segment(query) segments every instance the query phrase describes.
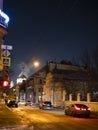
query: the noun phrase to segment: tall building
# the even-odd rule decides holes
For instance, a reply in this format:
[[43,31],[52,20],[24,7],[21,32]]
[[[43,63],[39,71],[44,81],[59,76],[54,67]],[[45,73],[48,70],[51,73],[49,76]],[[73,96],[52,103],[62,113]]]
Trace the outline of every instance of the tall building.
[[[8,26],[9,18],[7,14],[3,12],[3,0],[0,0],[0,81],[4,75],[5,76],[6,73],[4,71],[6,67],[4,67],[2,59],[2,52],[4,48],[4,39],[5,37],[8,33]],[[1,90],[0,92],[0,97],[2,93],[2,92]],[[6,71],[7,73],[7,70]],[[3,74],[3,72],[4,72],[4,73]],[[0,88],[1,89],[1,86]]]
[[2,50],[5,49],[5,50],[8,49],[4,47],[7,47],[3,45],[4,43],[4,39],[5,37],[8,33],[8,26],[9,18],[7,14],[3,12],[3,0],[0,0],[0,70],[1,72],[4,68],[2,61],[3,63],[2,58]]

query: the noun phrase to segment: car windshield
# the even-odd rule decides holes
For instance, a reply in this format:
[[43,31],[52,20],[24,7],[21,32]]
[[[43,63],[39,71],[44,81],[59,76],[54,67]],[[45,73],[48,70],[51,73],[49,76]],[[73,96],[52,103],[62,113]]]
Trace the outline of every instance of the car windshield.
[[47,101],[43,102],[46,104],[51,104],[51,102]]
[[82,104],[74,104],[78,107],[88,107],[86,105]]

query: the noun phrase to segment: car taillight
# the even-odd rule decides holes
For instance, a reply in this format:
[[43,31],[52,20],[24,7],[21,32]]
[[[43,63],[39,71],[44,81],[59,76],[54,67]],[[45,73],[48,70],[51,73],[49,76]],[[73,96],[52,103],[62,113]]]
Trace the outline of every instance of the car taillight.
[[75,109],[79,111],[80,109],[80,107],[75,106]]
[[90,111],[92,109],[88,107],[87,110]]

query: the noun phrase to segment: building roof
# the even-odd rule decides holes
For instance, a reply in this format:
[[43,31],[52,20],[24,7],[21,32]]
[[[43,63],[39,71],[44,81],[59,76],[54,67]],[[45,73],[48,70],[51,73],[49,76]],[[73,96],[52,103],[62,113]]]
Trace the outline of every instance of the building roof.
[[18,77],[19,78],[24,78],[22,79],[26,78],[27,80],[27,76],[22,73],[20,73]]
[[98,76],[95,76],[96,75],[88,71],[82,67],[81,66],[69,65],[68,64],[66,65],[62,64],[64,65],[60,64],[52,63],[49,64],[49,63],[47,64],[42,68],[38,71],[30,76],[29,79],[31,79],[35,76],[42,78],[46,78],[46,75],[50,72],[53,74],[55,79],[58,78],[56,79],[60,78],[58,79],[72,80],[76,80],[91,81],[89,80],[97,81],[98,79],[97,77],[98,77]]

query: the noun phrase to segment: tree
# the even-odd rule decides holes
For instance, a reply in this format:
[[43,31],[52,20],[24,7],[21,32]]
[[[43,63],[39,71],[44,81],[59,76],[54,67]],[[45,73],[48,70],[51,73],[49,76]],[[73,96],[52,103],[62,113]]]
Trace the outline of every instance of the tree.
[[98,47],[96,47],[93,51],[92,57],[93,61],[93,65],[97,73],[98,73]]
[[87,50],[88,49],[86,49],[81,57],[81,61],[83,65],[84,66],[88,69],[91,69],[92,67],[92,59],[90,55]]

